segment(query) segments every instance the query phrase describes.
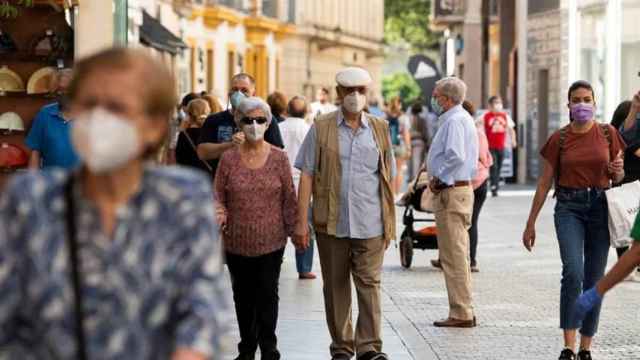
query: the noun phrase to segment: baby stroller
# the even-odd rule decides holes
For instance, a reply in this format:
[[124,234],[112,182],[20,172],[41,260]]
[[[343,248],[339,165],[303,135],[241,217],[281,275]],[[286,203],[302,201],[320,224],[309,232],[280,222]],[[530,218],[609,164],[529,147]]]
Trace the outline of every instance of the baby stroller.
[[[416,178],[409,186],[408,192],[404,194],[397,204],[405,207],[403,215],[403,221],[404,229],[401,235],[399,248],[401,264],[404,268],[410,268],[412,263],[414,249],[419,249],[423,250],[430,249],[438,249],[437,238],[437,231],[435,225],[435,219],[432,214],[428,217],[414,217],[414,211],[421,212],[425,212],[421,207],[421,200],[424,192],[428,185],[428,177],[424,169],[421,169]],[[415,227],[413,223],[426,223],[430,225],[419,228]]]

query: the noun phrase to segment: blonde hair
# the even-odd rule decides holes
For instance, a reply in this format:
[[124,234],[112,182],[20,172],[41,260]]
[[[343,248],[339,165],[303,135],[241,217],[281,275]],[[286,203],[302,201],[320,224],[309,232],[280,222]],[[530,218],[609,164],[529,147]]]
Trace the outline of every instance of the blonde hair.
[[220,112],[224,110],[219,100],[216,96],[208,94],[203,96],[200,98],[208,102],[210,108],[210,112],[212,113],[216,113]]
[[390,100],[389,105],[389,110],[388,110],[391,115],[398,116],[402,114],[402,105],[401,100],[399,96],[395,96]]
[[209,104],[206,100],[202,99],[194,99],[188,104],[186,113],[189,117],[191,123],[194,123],[200,125],[204,122],[206,118],[211,112]]

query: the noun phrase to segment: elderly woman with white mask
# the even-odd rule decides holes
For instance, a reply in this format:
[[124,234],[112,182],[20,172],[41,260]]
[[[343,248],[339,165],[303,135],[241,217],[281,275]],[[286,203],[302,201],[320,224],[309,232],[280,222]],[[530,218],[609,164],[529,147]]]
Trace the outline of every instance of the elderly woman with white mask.
[[73,115],[72,140],[83,165],[78,171],[50,170],[16,177],[0,199],[0,302],[0,358],[75,359],[145,359],[202,360],[221,356],[220,341],[228,321],[222,317],[227,308],[221,247],[215,222],[211,187],[206,176],[184,169],[151,167],[146,163],[164,139],[175,102],[173,78],[167,68],[139,51],[128,49],[110,49],[79,61],[69,90],[70,110]]
[[215,179],[215,192],[219,201],[218,220],[222,227],[227,263],[231,276],[233,293],[241,340],[238,346],[239,354],[236,360],[253,360],[259,345],[263,360],[276,360],[281,358],[277,348],[276,328],[278,311],[278,284],[286,239],[294,233],[297,203],[288,157],[285,152],[264,141],[264,134],[272,119],[270,108],[264,101],[254,96],[240,101],[235,118],[238,126],[244,134],[247,141],[223,153]]

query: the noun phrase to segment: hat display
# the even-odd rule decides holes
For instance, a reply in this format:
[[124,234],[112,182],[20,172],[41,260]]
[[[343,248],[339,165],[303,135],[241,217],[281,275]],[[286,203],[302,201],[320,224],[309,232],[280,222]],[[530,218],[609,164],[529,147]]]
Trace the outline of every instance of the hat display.
[[6,66],[2,66],[0,69],[0,94],[6,92],[20,92],[25,90],[23,81],[20,76],[11,70]]
[[0,115],[0,130],[19,131],[25,131],[24,123],[21,117],[17,113],[13,112],[7,112]]
[[52,91],[51,86],[52,81],[56,75],[57,71],[55,67],[43,67],[32,74],[28,82],[27,87],[27,94],[43,94],[48,93]]
[[71,50],[68,39],[60,35],[52,29],[47,29],[45,33],[34,38],[31,43],[30,47],[33,55],[40,57],[45,57],[51,60],[60,57],[64,56]]
[[11,53],[17,51],[17,47],[14,41],[7,32],[0,30],[0,54],[6,54]]
[[18,167],[24,167],[28,165],[29,158],[27,152],[22,148],[14,144],[2,143],[0,146],[0,167],[6,168],[9,167],[13,168]]
[[368,71],[358,67],[347,67],[338,72],[336,76],[336,81],[338,85],[345,87],[354,87],[367,86],[372,83],[372,79]]

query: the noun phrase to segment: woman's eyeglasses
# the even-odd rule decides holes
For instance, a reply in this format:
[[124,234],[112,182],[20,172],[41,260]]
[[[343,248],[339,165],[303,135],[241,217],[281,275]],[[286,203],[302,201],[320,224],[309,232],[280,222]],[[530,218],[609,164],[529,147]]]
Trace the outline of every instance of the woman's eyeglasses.
[[260,125],[264,124],[267,122],[267,118],[265,117],[243,117],[240,121],[242,124],[246,125],[250,125],[254,123],[254,122]]

